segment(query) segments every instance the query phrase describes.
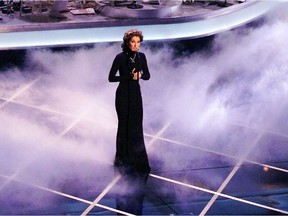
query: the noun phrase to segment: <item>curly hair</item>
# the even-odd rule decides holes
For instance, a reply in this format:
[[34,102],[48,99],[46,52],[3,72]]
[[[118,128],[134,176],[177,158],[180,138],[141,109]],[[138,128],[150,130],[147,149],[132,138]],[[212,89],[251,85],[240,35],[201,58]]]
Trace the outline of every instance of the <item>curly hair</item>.
[[132,37],[137,36],[140,38],[140,42],[142,42],[144,37],[143,36],[142,31],[140,31],[136,29],[132,29],[125,32],[123,39],[123,43],[121,45],[123,51],[128,51],[129,49],[129,43]]

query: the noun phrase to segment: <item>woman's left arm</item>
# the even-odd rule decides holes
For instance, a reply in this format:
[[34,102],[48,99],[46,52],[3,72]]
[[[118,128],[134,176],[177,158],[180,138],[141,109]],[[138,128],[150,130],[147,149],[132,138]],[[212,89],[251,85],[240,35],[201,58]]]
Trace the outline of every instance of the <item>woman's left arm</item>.
[[141,79],[145,80],[149,80],[150,78],[150,73],[148,68],[147,61],[146,57],[144,53],[141,53],[142,69],[142,74]]

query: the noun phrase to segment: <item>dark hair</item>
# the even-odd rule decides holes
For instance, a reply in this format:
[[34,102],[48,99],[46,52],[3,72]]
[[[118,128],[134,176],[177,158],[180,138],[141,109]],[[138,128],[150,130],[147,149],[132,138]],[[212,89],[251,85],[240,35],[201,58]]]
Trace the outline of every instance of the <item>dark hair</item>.
[[140,31],[136,29],[132,29],[125,32],[123,39],[123,43],[121,45],[123,51],[128,51],[129,49],[129,43],[132,37],[136,36],[140,38],[140,42],[144,41],[143,40],[143,36],[142,31]]

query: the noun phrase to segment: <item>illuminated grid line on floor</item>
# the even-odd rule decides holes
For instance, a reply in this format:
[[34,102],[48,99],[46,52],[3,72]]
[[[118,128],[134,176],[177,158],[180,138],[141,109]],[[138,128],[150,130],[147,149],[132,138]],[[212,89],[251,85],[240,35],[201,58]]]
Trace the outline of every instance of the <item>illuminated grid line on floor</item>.
[[[237,160],[241,159],[240,158],[232,155],[227,154],[213,150],[190,144],[188,144],[171,139],[162,137],[156,137],[153,135],[145,133],[144,135],[151,138],[155,138],[159,140],[178,145],[184,146],[206,152],[219,155],[222,156]],[[48,112],[61,115],[72,118],[77,118],[76,116],[71,114],[53,110],[51,109],[36,106],[15,101],[9,101],[9,103],[11,103],[24,106],[46,112]],[[288,173],[288,170],[278,167],[267,164],[257,162],[249,159],[245,159],[244,161],[252,164],[257,165],[274,170],[278,170],[279,171]],[[271,134],[288,138],[288,135],[283,134],[281,133],[277,133],[266,131],[264,132],[270,134]],[[260,129],[250,127],[243,125],[241,125],[233,124],[240,127],[247,128],[255,130],[259,130]],[[91,123],[95,123],[90,119],[88,119],[82,118],[82,121],[90,122]],[[0,97],[0,98],[1,99],[5,101],[9,99],[3,98]],[[115,125],[112,126],[116,127]]]
[[[40,78],[39,78],[35,80],[27,85],[26,85],[18,91],[8,100],[6,100],[2,105],[1,103],[0,109],[1,109],[5,106],[11,102],[26,90],[27,90],[35,84]],[[76,119],[57,136],[56,139],[60,139],[62,137],[67,133],[83,119],[80,117],[79,117]],[[2,184],[0,189],[1,189],[7,185],[10,181],[16,177],[19,172],[23,170],[23,166],[22,169],[17,171],[18,172],[14,173],[13,178],[6,178],[7,181],[3,184]],[[32,160],[33,162],[33,159],[32,159],[28,161],[30,162],[26,162],[26,166],[31,163]],[[126,213],[121,211],[120,211],[116,210],[117,213]],[[45,188],[51,192],[55,192],[55,191]],[[35,186],[39,188],[41,187],[39,186]],[[98,206],[103,206],[99,204]],[[110,209],[109,207],[106,208]],[[94,205],[96,205],[95,203]],[[2,176],[3,178],[3,175]]]
[[[159,140],[171,143],[177,145],[179,145],[184,146],[188,148],[192,148],[198,150],[214,154],[221,156],[227,157],[233,159],[238,160],[241,158],[234,156],[230,155],[220,152],[197,146],[188,144],[170,139],[161,137],[158,137]],[[257,162],[246,158],[245,160],[244,158],[244,162],[250,163],[256,165],[262,166],[264,168],[268,168],[270,169],[288,173],[288,170],[278,167],[267,164]],[[146,134],[147,137],[153,137],[153,135],[150,135]]]
[[[94,202],[87,201],[83,199],[63,193],[53,190],[40,186],[28,184],[30,185],[50,192],[80,201],[91,204],[91,205],[101,207],[107,210],[110,210],[120,214],[131,215],[131,214],[111,208],[110,207],[99,204],[97,203],[99,202],[101,198],[103,198],[105,194],[101,197],[102,196],[98,196],[100,197],[99,201],[97,198]],[[0,109],[1,109],[8,104],[13,102],[14,98],[15,99],[24,92],[34,85],[40,78],[39,78],[37,79],[36,79],[32,82],[27,85],[26,85],[18,91],[8,99],[6,99],[4,103],[0,105]],[[83,118],[79,117],[76,119],[58,135],[57,138],[59,139],[62,137],[81,121],[82,119]],[[1,188],[5,187],[12,179],[15,180],[16,174],[13,175],[13,178],[10,177],[10,178],[1,174],[0,175],[3,177],[5,177],[7,181],[3,184],[2,183]],[[60,112],[49,109],[41,110],[55,113],[65,115],[65,113]],[[39,107],[35,106],[29,106],[36,109],[39,109]],[[121,178],[116,178],[116,183],[119,179]],[[87,214],[92,208],[90,210],[89,206]],[[29,107],[25,104],[20,104],[23,105]],[[20,172],[19,170],[17,173]]]
[[[160,136],[159,138],[161,138]],[[70,127],[70,129],[71,129],[71,128]],[[286,171],[287,171],[287,170],[286,169]]]
[[[71,195],[64,193],[38,185],[32,184],[25,182],[20,181],[14,178],[12,178],[8,176],[4,175],[0,173],[0,176],[9,180],[10,181],[14,180],[13,181],[23,184],[40,189],[54,194],[68,198],[74,200],[84,203],[89,204],[93,204],[93,202],[87,200]],[[132,214],[118,210],[104,205],[98,204],[100,203],[95,203],[94,205],[101,208],[112,211],[118,213],[126,215],[134,215]]]
[[41,79],[39,78],[38,78],[34,80],[23,87],[19,87],[21,88],[19,90],[15,90],[17,91],[8,99],[3,99],[5,102],[0,105],[0,109],[1,109],[5,106],[11,102],[20,95],[24,92],[30,88],[37,82]]
[[258,135],[252,144],[253,145],[250,145],[248,149],[245,153],[237,163],[227,177],[223,182],[221,186],[219,187],[217,191],[204,208],[200,214],[201,215],[206,215],[209,210],[214,203],[221,194],[222,192],[226,187],[229,183],[233,177],[237,172],[241,166],[244,162],[244,161],[247,156],[259,142],[260,140],[263,136],[265,132],[261,131],[263,132],[258,134]]
[[285,211],[280,209],[274,208],[260,204],[250,201],[225,194],[216,192],[212,190],[206,189],[201,187],[195,186],[191,184],[184,183],[179,181],[164,177],[158,176],[159,175],[150,174],[150,176],[161,180],[180,185],[197,190],[211,194],[216,195],[233,200],[244,203],[259,207],[278,212],[286,214],[288,214],[288,211]]
[[[225,197],[234,200],[241,202],[245,202],[246,203],[275,211],[282,213],[288,214],[288,212],[278,209],[272,208],[268,206],[263,205],[248,201],[231,196],[223,194],[218,192],[210,191],[209,190],[184,183],[173,180],[152,174],[150,174],[150,176],[156,178],[171,182],[173,183],[182,185],[188,187],[192,187],[192,188],[212,193],[212,194]],[[1,98],[6,101],[2,105],[1,103],[0,109],[7,105],[9,103],[13,103],[13,100],[23,93],[26,90],[32,87],[39,79],[40,78],[38,78],[31,83],[25,86],[19,91],[14,94],[9,100]],[[79,118],[71,124],[68,128],[59,135],[59,139],[61,137],[67,132],[71,129],[79,122],[84,119]],[[153,136],[149,135],[152,137],[156,139],[161,139],[161,138],[161,137]],[[65,115],[65,113],[54,111],[54,113],[63,114]],[[172,143],[179,144],[179,142],[175,141]],[[38,109],[40,108],[36,106],[35,106],[32,107]],[[49,110],[42,110],[44,111],[52,111],[53,113],[53,110]],[[191,147],[196,147],[190,145],[184,144]],[[50,192],[54,191],[46,188],[46,190],[50,190]],[[260,163],[254,162],[256,164],[261,165]],[[105,209],[105,205],[101,207]],[[283,169],[281,169],[286,172],[288,171]],[[41,188],[41,185],[36,187]],[[25,106],[25,105],[24,103],[20,104]],[[62,192],[56,192],[59,194]],[[30,105],[26,105],[28,108],[29,106]],[[100,207],[101,205],[96,204]],[[262,164],[264,166],[268,166],[263,164]],[[165,138],[162,138],[163,139],[166,140]],[[273,168],[272,166],[269,168]],[[87,201],[91,203],[93,202]],[[74,117],[75,119],[75,116],[71,116]],[[43,186],[42,189],[44,189]],[[229,155],[224,155],[227,156]],[[243,160],[246,161],[248,160]],[[76,198],[78,197],[73,197]]]
[[81,215],[81,216],[85,216],[93,209],[96,204],[98,204],[103,197],[110,191],[121,178],[123,176],[119,175],[118,176],[114,178],[110,184],[103,190],[101,194],[97,197],[96,198]]
[[[262,208],[265,208],[276,211],[283,213],[283,212],[288,213],[288,212],[287,212],[280,210],[268,207],[263,206],[265,205],[259,205],[256,203],[254,203],[254,205],[261,207],[262,206]],[[167,140],[165,139],[164,139],[158,136],[154,137],[156,136],[149,136],[156,138],[155,141],[158,138],[163,140]],[[227,197],[229,197],[227,198],[232,197],[233,200],[233,196],[229,196],[223,195],[222,196]],[[79,120],[78,121],[74,121],[72,124],[74,126],[75,126],[75,122],[78,122]],[[236,198],[237,201],[241,201],[243,199],[238,199]],[[154,177],[157,175],[152,175],[152,173],[150,176]],[[253,203],[254,202],[249,202],[247,203],[253,204]],[[70,126],[67,128],[72,128],[71,124]],[[174,180],[170,181],[173,182],[177,182]],[[159,176],[157,177],[161,179],[161,176]],[[66,133],[60,133],[63,135]],[[167,180],[169,178],[163,178]],[[221,196],[221,193],[219,193],[219,196]],[[217,192],[213,194],[218,194]],[[286,169],[285,172],[288,172]],[[184,144],[188,146],[190,145]],[[194,188],[196,189],[199,187]],[[205,190],[207,189],[202,188]],[[59,139],[61,137],[60,135]],[[176,143],[178,142],[176,141],[175,141]],[[212,192],[211,192],[212,194],[214,193]],[[185,185],[187,184],[182,184]],[[191,145],[190,147],[192,147]],[[225,156],[227,156],[226,154]],[[66,131],[67,133],[67,130]],[[170,141],[171,143],[171,140]],[[245,203],[245,200],[244,201]]]
[[[251,144],[239,160],[236,165],[227,177],[217,191],[219,194],[215,194],[209,202],[205,207],[200,214],[201,215],[205,215],[217,199],[220,194],[225,188],[236,173],[244,162],[247,157],[251,152],[256,145],[260,142],[261,138],[263,138],[266,133],[267,128],[273,124],[279,117],[279,111],[278,116],[274,117],[274,121],[270,122],[270,121],[265,125],[264,129],[260,130],[254,141]],[[280,106],[280,108],[285,105],[286,104],[282,104],[282,106]]]
[[[160,137],[156,137],[160,140],[175,144],[180,145],[199,150],[227,157],[238,160],[240,158],[238,157],[219,152],[205,148],[193,145],[188,144],[167,138]],[[76,118],[75,115],[58,111],[51,109],[40,107],[33,105],[10,100],[2,97],[0,97],[0,99],[4,100],[5,101],[9,101],[9,103],[11,103],[24,106],[42,111],[61,115],[72,118]],[[274,170],[277,170],[283,172],[287,172],[288,174],[288,170],[267,164],[257,162],[249,159],[245,159],[245,163],[246,162],[257,165]],[[288,138],[288,135],[281,133],[273,132],[269,131],[265,131],[265,133],[271,134]],[[256,128],[243,125],[236,123],[238,124],[232,124],[239,127],[248,128],[254,130],[260,130]],[[155,136],[150,134],[145,133],[144,135],[151,138],[156,138]],[[85,121],[89,122],[94,123],[92,120],[83,118],[82,120]],[[0,105],[0,109],[2,108]],[[4,104],[7,105],[7,104],[8,103]]]
[[[157,179],[165,181],[179,185],[189,188],[212,194],[221,196],[222,197],[240,202],[263,208],[285,214],[288,214],[288,212],[280,209],[274,208],[246,200],[232,196],[221,193],[215,192],[215,191],[196,186],[168,178],[153,174],[149,174],[149,176],[154,178]],[[124,214],[127,215],[132,215],[132,214],[115,209],[108,206],[102,205],[98,203],[94,203],[91,201],[86,200],[75,196],[64,193],[51,189],[41,186],[20,181],[14,178],[1,174],[0,175],[1,177],[21,183],[27,185],[41,189],[58,195],[78,201],[88,204],[92,204],[95,206],[108,210],[118,213]]]
[[[104,190],[94,201],[81,215],[82,216],[86,216],[93,208],[95,206],[94,203],[99,203],[100,201],[109,191],[121,178],[123,176],[119,175],[118,176],[113,179],[113,180]],[[167,130],[171,123],[169,121],[168,123],[164,125],[160,131],[156,134],[155,138],[152,139],[147,145],[148,148],[153,145],[156,141],[158,136],[160,136]]]

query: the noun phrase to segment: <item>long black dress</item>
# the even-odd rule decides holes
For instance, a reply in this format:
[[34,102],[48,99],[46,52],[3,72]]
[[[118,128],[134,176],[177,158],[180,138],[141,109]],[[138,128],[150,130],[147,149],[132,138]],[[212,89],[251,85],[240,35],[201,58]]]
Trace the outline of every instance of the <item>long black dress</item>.
[[[133,80],[131,73],[134,67],[136,72],[141,70],[142,74],[141,79],[146,80],[150,79],[150,75],[145,54],[140,52],[134,52],[130,51],[120,53],[115,57],[109,75],[109,82],[119,82],[119,84],[116,93],[115,105],[118,118],[118,126],[116,142],[116,154],[114,164],[114,166],[122,170],[129,170],[133,172],[143,172],[147,173],[150,172],[150,168],[144,142],[143,129],[142,122],[143,124],[143,111],[141,91],[140,89],[139,80]],[[119,71],[119,75],[115,74]]]

